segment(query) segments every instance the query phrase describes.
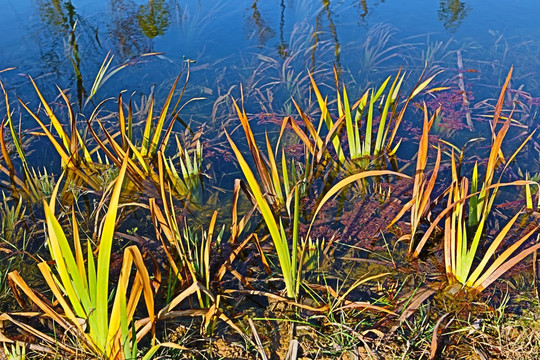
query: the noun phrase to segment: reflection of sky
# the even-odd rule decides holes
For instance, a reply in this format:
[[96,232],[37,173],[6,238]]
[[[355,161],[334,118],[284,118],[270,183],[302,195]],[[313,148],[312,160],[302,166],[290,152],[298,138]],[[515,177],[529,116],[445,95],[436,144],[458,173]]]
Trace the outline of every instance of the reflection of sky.
[[[267,44],[276,47],[279,41],[280,15],[281,9],[279,1],[245,1],[220,1],[200,2],[194,1],[168,2],[171,7],[171,22],[176,26],[171,26],[166,35],[156,40],[156,44],[165,49],[180,51],[179,47],[194,51],[206,44],[213,47],[224,57],[248,44],[257,44],[257,39],[250,43],[249,38],[254,38],[259,33],[273,43]],[[439,16],[441,4],[452,4],[455,0],[427,1],[421,0],[397,1],[388,0],[384,2],[376,1],[327,1],[332,11],[340,36],[345,43],[351,41],[364,32],[366,28],[381,22],[391,23],[406,36],[411,36],[429,32],[436,33],[447,33]],[[538,31],[537,16],[540,5],[534,0],[517,0],[512,2],[484,0],[461,2],[469,10],[452,35],[458,37],[483,37],[489,29],[503,32],[518,31],[522,29]],[[39,3],[46,0],[0,0],[0,30],[4,35],[0,40],[3,50],[7,47],[29,47],[36,44],[28,43],[28,35],[40,27]],[[99,28],[100,36],[107,37],[112,35],[106,33],[111,21],[114,17],[110,9],[111,0],[106,1],[72,1],[77,13]],[[284,1],[285,15],[284,37],[288,38],[296,21],[313,21],[325,2],[326,1]],[[256,28],[254,16],[254,3],[260,17],[258,22],[263,22],[268,32]],[[147,1],[124,1],[133,4],[133,14],[142,5],[147,5]],[[361,3],[365,3],[367,14],[362,6]]]

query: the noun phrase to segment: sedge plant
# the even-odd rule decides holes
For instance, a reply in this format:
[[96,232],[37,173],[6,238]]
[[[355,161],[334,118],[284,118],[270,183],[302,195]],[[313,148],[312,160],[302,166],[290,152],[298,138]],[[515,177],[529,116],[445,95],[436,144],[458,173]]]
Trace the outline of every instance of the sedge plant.
[[[258,180],[251,168],[231,137],[226,133],[227,137],[248,185],[254,202],[263,218],[278,257],[279,265],[284,280],[287,297],[296,300],[300,289],[303,261],[299,260],[304,252],[300,245],[298,229],[300,220],[300,187],[304,185],[301,180],[292,178],[294,182],[289,191],[285,203],[290,204],[294,203],[294,208],[287,207],[292,231],[288,235],[281,214],[275,215],[272,205],[263,189],[267,189],[264,180]],[[383,176],[387,175],[408,176],[398,173],[384,170],[378,171],[366,171],[351,175],[334,185],[322,198],[313,214],[310,230],[318,213],[326,202],[346,186],[369,177]],[[254,138],[251,132],[246,132],[248,143],[254,158],[261,159],[255,162],[257,173],[268,176],[267,180],[272,181],[271,190],[281,186],[277,168],[273,155],[273,151],[267,140],[268,148],[268,158],[271,164],[272,173],[276,176],[271,176],[269,171],[259,170],[262,166],[266,166],[263,160],[263,156],[255,144]],[[288,181],[287,168],[287,161],[282,151],[282,167],[283,181]],[[248,122],[245,112],[236,107],[243,126],[247,126]],[[305,238],[309,239],[309,231]],[[283,186],[290,186],[286,182]],[[304,240],[304,244],[309,243]]]
[[422,132],[418,147],[415,173],[414,178],[413,191],[411,200],[406,203],[388,226],[389,229],[406,213],[410,211],[410,232],[399,239],[402,240],[409,240],[409,248],[408,252],[411,256],[415,247],[415,236],[422,222],[428,214],[432,205],[431,197],[436,181],[441,161],[441,150],[439,145],[437,148],[437,155],[435,163],[432,170],[432,174],[429,179],[426,173],[426,168],[428,160],[429,140],[429,131],[433,124],[439,113],[439,108],[430,119],[425,103],[423,109],[424,115]]
[[[405,76],[399,72],[391,83],[391,76],[385,79],[379,88],[366,90],[362,97],[351,106],[348,94],[344,83],[341,94],[337,72],[334,68],[336,82],[337,120],[333,121],[327,98],[323,97],[314,79],[310,73],[311,84],[316,97],[321,115],[321,119],[317,131],[313,125],[305,124],[311,135],[319,146],[324,143],[320,137],[321,129],[320,125],[324,122],[331,138],[331,142],[339,163],[349,167],[354,164],[365,170],[373,159],[383,156],[392,156],[398,149],[400,142],[394,145],[394,140],[408,106],[412,99],[429,86],[436,74],[421,82],[419,81],[401,107],[398,107],[400,98],[401,89]],[[347,147],[342,146],[339,129],[345,123],[345,135]],[[310,121],[295,103],[296,107],[305,123]],[[377,127],[374,122],[377,109],[379,113],[379,123]],[[441,90],[443,88],[432,88],[429,92]]]
[[[163,157],[166,174],[172,180],[167,183],[171,191],[180,197],[189,198],[200,186],[202,155],[202,146],[197,140],[185,147],[176,137],[177,153],[172,156],[165,156],[165,149],[169,148],[173,127],[178,118],[180,102],[187,86],[189,74],[177,100],[173,102],[176,87],[182,74],[180,74],[173,83],[162,109],[157,118],[154,113],[154,96],[153,92],[146,107],[147,111],[143,125],[142,140],[138,139],[136,135],[132,102],[126,106],[120,93],[118,100],[117,123],[114,130],[106,128],[100,113],[107,100],[102,101],[95,107],[85,125],[81,126],[74,109],[67,95],[62,89],[58,89],[68,116],[69,129],[64,125],[62,120],[53,110],[40,91],[34,80],[30,79],[48,121],[43,120],[39,112],[32,111],[20,98],[20,104],[36,122],[42,131],[32,134],[46,137],[60,157],[62,166],[66,171],[69,183],[87,186],[96,191],[102,191],[107,184],[101,181],[100,174],[112,168],[119,169],[127,153],[131,154],[128,158],[126,174],[130,181],[124,186],[124,191],[143,190],[149,179],[157,189],[160,185],[156,167],[158,157]],[[22,164],[23,176],[18,176],[12,160],[8,152],[4,135],[5,121],[0,126],[0,148],[6,167],[0,165],[0,170],[10,176],[11,182],[35,201],[42,198],[23,150],[12,120],[8,96],[4,89],[9,129],[18,155]],[[84,135],[88,133],[92,134],[93,142]],[[178,157],[178,165],[174,160]]]

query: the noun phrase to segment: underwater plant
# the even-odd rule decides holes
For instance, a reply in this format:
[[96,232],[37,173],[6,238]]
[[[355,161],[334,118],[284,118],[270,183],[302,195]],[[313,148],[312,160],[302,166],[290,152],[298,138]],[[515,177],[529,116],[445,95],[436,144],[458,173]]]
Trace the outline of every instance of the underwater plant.
[[[337,71],[334,69],[336,84],[336,95],[338,112],[334,122],[327,100],[321,93],[314,79],[310,74],[312,87],[315,94],[321,115],[320,124],[324,123],[328,131],[327,140],[322,139],[320,125],[316,128],[302,110],[295,104],[299,113],[316,145],[309,147],[318,160],[322,158],[323,144],[331,143],[339,163],[354,172],[355,168],[366,169],[374,163],[381,167],[385,167],[381,160],[387,157],[393,157],[401,142],[394,144],[395,138],[407,108],[412,99],[427,88],[437,74],[430,77],[422,82],[418,82],[399,109],[400,91],[405,75],[399,71],[387,92],[385,92],[392,76],[388,77],[377,90],[368,89],[361,98],[351,106],[345,85],[342,85],[343,94],[340,93],[340,89]],[[345,135],[348,152],[348,156],[341,140],[341,129],[344,123],[346,130]],[[375,117],[375,109],[379,110],[377,130],[374,123]],[[441,88],[428,89],[427,92],[435,92]],[[316,155],[315,149],[320,149]]]
[[[127,153],[130,153],[126,173],[129,181],[122,191],[129,192],[145,191],[149,179],[157,190],[159,187],[159,177],[156,166],[158,157],[163,161],[163,172],[171,181],[166,183],[170,191],[177,193],[179,197],[196,201],[200,200],[202,149],[200,142],[196,140],[186,148],[175,135],[177,152],[173,157],[165,155],[179,111],[177,108],[187,85],[188,75],[184,86],[170,116],[170,122],[165,130],[165,125],[169,115],[168,111],[178,82],[182,74],[179,74],[156,121],[154,119],[154,98],[153,93],[146,107],[147,111],[142,140],[138,142],[135,130],[134,115],[130,100],[126,114],[121,93],[118,98],[117,125],[112,129],[107,129],[99,114],[106,101],[97,105],[83,129],[78,124],[74,110],[65,92],[58,88],[69,117],[70,131],[66,131],[61,121],[44,98],[32,78],[30,79],[51,124],[47,125],[40,118],[39,113],[33,111],[19,98],[20,103],[37,123],[61,159],[62,168],[66,169],[66,183],[84,185],[95,191],[102,192],[109,183],[102,175],[113,169],[119,169]],[[0,126],[0,143],[6,167],[0,167],[2,171],[10,176],[13,187],[18,188],[31,199],[36,200],[44,197],[39,178],[29,166],[11,117],[7,94],[4,89],[11,137],[20,159],[24,176],[19,177],[7,149],[4,137],[4,121]],[[82,135],[88,132],[92,135],[94,143]],[[98,83],[105,80],[98,80],[103,74],[96,79]],[[94,129],[96,123],[99,130]],[[174,164],[177,157],[178,165]],[[64,188],[61,194],[68,189]]]
[[[304,255],[305,248],[300,249],[300,241],[298,231],[300,219],[300,185],[309,186],[309,183],[303,184],[306,180],[292,178],[293,184],[289,186],[289,176],[287,172],[286,160],[283,152],[282,162],[283,180],[285,189],[291,189],[283,193],[274,190],[281,187],[282,180],[277,176],[277,165],[267,137],[268,157],[272,174],[268,171],[265,163],[257,147],[244,110],[236,106],[237,113],[246,131],[246,137],[254,159],[257,172],[263,180],[259,182],[250,167],[230,136],[226,133],[228,139],[249,187],[253,200],[262,216],[274,245],[277,254],[282,275],[283,275],[286,288],[287,296],[292,299],[296,299],[300,289],[303,261],[299,261]],[[391,175],[407,177],[408,176],[396,172],[385,170],[377,171],[363,171],[349,176],[337,183],[325,193],[312,215],[311,228],[319,211],[328,200],[348,185],[370,177],[375,177],[387,175]],[[292,235],[287,234],[280,214],[276,217],[272,208],[272,204],[268,199],[268,194],[262,191],[261,186],[266,191],[270,190],[272,194],[278,193],[288,197],[282,199],[286,205],[292,227]],[[292,211],[289,207],[294,200],[294,208]],[[309,229],[305,238],[309,239]],[[308,242],[303,240],[304,248]],[[303,133],[295,128],[297,133]],[[266,184],[263,178],[266,177]],[[283,122],[284,126],[287,120]]]

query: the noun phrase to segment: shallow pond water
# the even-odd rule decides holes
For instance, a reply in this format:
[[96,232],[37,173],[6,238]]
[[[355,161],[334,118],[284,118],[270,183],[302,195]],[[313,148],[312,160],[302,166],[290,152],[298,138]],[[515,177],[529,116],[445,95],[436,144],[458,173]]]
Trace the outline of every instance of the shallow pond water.
[[[230,224],[231,195],[234,179],[243,177],[224,135],[226,129],[245,154],[249,152],[231,99],[242,99],[257,140],[263,145],[265,130],[275,144],[281,120],[288,115],[299,118],[293,100],[315,119],[319,116],[309,74],[313,75],[323,94],[329,96],[331,109],[335,110],[334,69],[354,102],[369,88],[377,87],[389,76],[406,73],[402,93],[409,93],[419,78],[436,77],[431,86],[449,88],[421,97],[430,112],[442,105],[441,123],[432,129],[433,140],[443,139],[460,148],[473,138],[484,137],[485,141],[468,144],[462,172],[469,175],[476,161],[483,162],[491,147],[489,118],[511,66],[514,70],[504,104],[505,109],[515,108],[514,123],[502,149],[507,157],[539,124],[537,113],[540,102],[540,3],[533,0],[500,1],[444,0],[437,1],[301,0],[208,1],[194,0],[110,0],[106,1],[30,0],[0,0],[0,78],[9,96],[15,119],[27,144],[29,161],[35,168],[46,168],[56,179],[61,172],[60,158],[50,142],[33,136],[42,131],[15,98],[36,110],[40,103],[29,77],[33,78],[44,96],[68,128],[68,115],[57,88],[65,90],[82,126],[99,103],[109,98],[101,113],[106,125],[114,125],[117,95],[123,91],[124,102],[131,97],[136,111],[146,107],[150,93],[154,92],[158,110],[163,104],[176,77],[182,73],[177,95],[189,74],[179,118],[173,129],[184,142],[202,128],[205,193],[199,195],[204,206],[182,213],[205,227],[216,209],[221,207],[219,222]],[[396,279],[389,281],[384,290],[417,287],[416,274],[434,283],[444,277],[444,263],[441,258],[412,267],[405,255],[407,243],[397,240],[400,231],[381,237],[411,192],[411,182],[397,182],[391,185],[379,183],[353,189],[351,203],[340,197],[327,204],[311,234],[321,242],[307,248],[305,272],[306,279],[336,287],[367,274],[391,270]],[[417,152],[423,117],[419,103],[409,107],[399,137],[404,139],[397,155],[396,167],[414,176],[414,156]],[[166,260],[154,238],[152,218],[143,210],[128,218],[119,229],[124,241],[119,247],[132,242]],[[540,180],[540,137],[537,133],[505,174],[504,181],[520,180],[526,172]],[[501,190],[494,210],[504,219],[506,209],[517,210],[524,205],[522,189]],[[435,193],[441,195],[450,182],[450,149],[447,145]],[[265,275],[261,262],[251,253],[238,272],[262,279]],[[319,198],[336,178],[326,172],[324,180],[318,179],[310,192]],[[280,141],[294,157],[299,140],[287,133]],[[374,300],[374,287],[364,286],[352,292],[361,300]],[[96,202],[91,196],[80,201],[80,213],[92,213]],[[111,60],[99,89],[92,87],[103,62]],[[230,245],[222,245],[211,266],[219,266]],[[116,168],[99,174],[105,184],[117,175]],[[242,200],[238,211],[245,214],[252,205]],[[223,288],[236,286],[237,279],[230,276]],[[307,199],[305,208],[313,210],[315,199]],[[316,252],[326,245],[331,250],[324,256]],[[161,195],[153,189],[143,200]],[[2,186],[7,189],[7,176],[1,175]],[[299,229],[302,236],[308,230],[306,225]],[[2,96],[0,112],[7,107]],[[246,229],[261,230],[256,223]],[[84,218],[89,229],[93,219]],[[442,202],[433,209],[441,212]],[[118,269],[121,257],[114,258]],[[430,152],[430,167],[435,154]]]
[[[0,52],[1,69],[15,68],[0,74],[1,79],[10,94],[16,94],[33,108],[37,107],[36,96],[26,75],[33,77],[49,102],[58,96],[56,85],[69,92],[72,100],[87,118],[96,104],[123,91],[137,99],[150,93],[155,84],[158,103],[163,102],[174,77],[190,66],[190,82],[183,100],[194,99],[182,111],[183,120],[193,125],[207,124],[209,129],[219,128],[229,117],[231,106],[222,95],[240,98],[240,85],[245,88],[246,110],[262,122],[268,117],[294,114],[291,97],[305,107],[311,98],[307,75],[308,70],[328,88],[333,87],[332,65],[336,66],[352,97],[357,98],[369,87],[378,84],[401,67],[408,72],[408,88],[412,87],[425,67],[428,76],[444,70],[437,78],[438,83],[457,88],[459,75],[470,96],[472,117],[479,120],[486,110],[482,101],[496,96],[510,67],[516,67],[511,87],[515,92],[515,99],[524,104],[521,115],[531,130],[537,127],[536,108],[540,93],[538,77],[540,46],[540,28],[535,15],[540,10],[537,2],[521,0],[511,4],[501,1],[313,1],[140,1],[128,0],[94,1],[1,1]],[[98,71],[108,53],[114,56],[108,73],[120,67],[98,90],[89,103],[83,106],[90,94]],[[459,99],[453,98],[456,105],[449,116],[462,122]],[[23,113],[22,122],[33,128],[35,122]],[[462,146],[466,137],[457,137],[455,145]]]
[[[128,0],[90,1],[2,0],[0,4],[3,10],[0,16],[1,45],[0,62],[2,68],[17,67],[1,75],[5,85],[24,99],[29,91],[28,81],[21,74],[31,75],[54,96],[56,92],[52,84],[88,94],[100,65],[108,52],[115,56],[111,66],[126,63],[131,65],[113,76],[98,94],[99,100],[116,95],[121,90],[148,93],[151,86],[169,82],[190,62],[192,70],[191,88],[196,88],[210,100],[229,86],[245,83],[251,72],[272,60],[297,72],[327,69],[333,62],[361,89],[402,65],[406,70],[438,66],[449,71],[442,77],[455,77],[457,68],[455,50],[461,50],[465,68],[478,72],[466,74],[468,81],[489,93],[489,86],[499,86],[511,65],[516,67],[516,89],[523,84],[522,91],[534,93],[539,85],[537,80],[540,26],[536,17],[540,6],[537,2],[521,0],[509,3],[501,1],[324,1],[180,1],[168,0],[140,1]],[[263,74],[270,79],[279,76],[276,68],[274,73]],[[144,53],[163,53],[152,57],[140,57]]]

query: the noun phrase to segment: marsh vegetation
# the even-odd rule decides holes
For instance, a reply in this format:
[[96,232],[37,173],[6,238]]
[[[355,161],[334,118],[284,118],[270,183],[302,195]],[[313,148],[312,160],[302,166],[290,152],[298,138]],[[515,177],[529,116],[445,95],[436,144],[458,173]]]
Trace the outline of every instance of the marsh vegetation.
[[[536,359],[540,354],[538,251],[540,247],[540,154],[535,83],[523,68],[478,59],[511,57],[528,61],[514,50],[540,48],[530,43],[515,45],[496,32],[490,45],[434,40],[431,35],[397,38],[395,28],[386,24],[370,27],[361,43],[341,44],[331,1],[324,1],[321,8],[293,7],[300,15],[316,14],[287,33],[285,3],[280,3],[280,26],[271,28],[257,0],[250,4],[245,25],[256,39],[257,53],[244,52],[232,61],[207,57],[172,59],[154,49],[155,43],[177,21],[192,42],[211,32],[206,21],[224,8],[220,2],[205,13],[157,1],[136,7],[121,1],[112,1],[114,23],[109,29],[111,35],[123,28],[136,34],[112,37],[115,51],[102,56],[93,71],[80,70],[91,62],[80,56],[80,46],[99,46],[99,38],[87,37],[92,23],[79,16],[71,2],[42,2],[43,23],[63,39],[73,81],[67,86],[30,73],[19,79],[11,67],[0,71],[3,116],[0,125],[0,234],[1,358],[136,359],[168,358],[205,359],[447,359]],[[122,87],[111,97],[120,76],[131,76],[154,64],[162,65],[165,81],[142,90]],[[449,30],[455,31],[471,9],[462,2],[441,2],[439,16]],[[481,91],[472,85],[482,81],[490,84]],[[369,14],[366,2],[355,8]],[[356,64],[350,67],[346,59],[353,56]]]

